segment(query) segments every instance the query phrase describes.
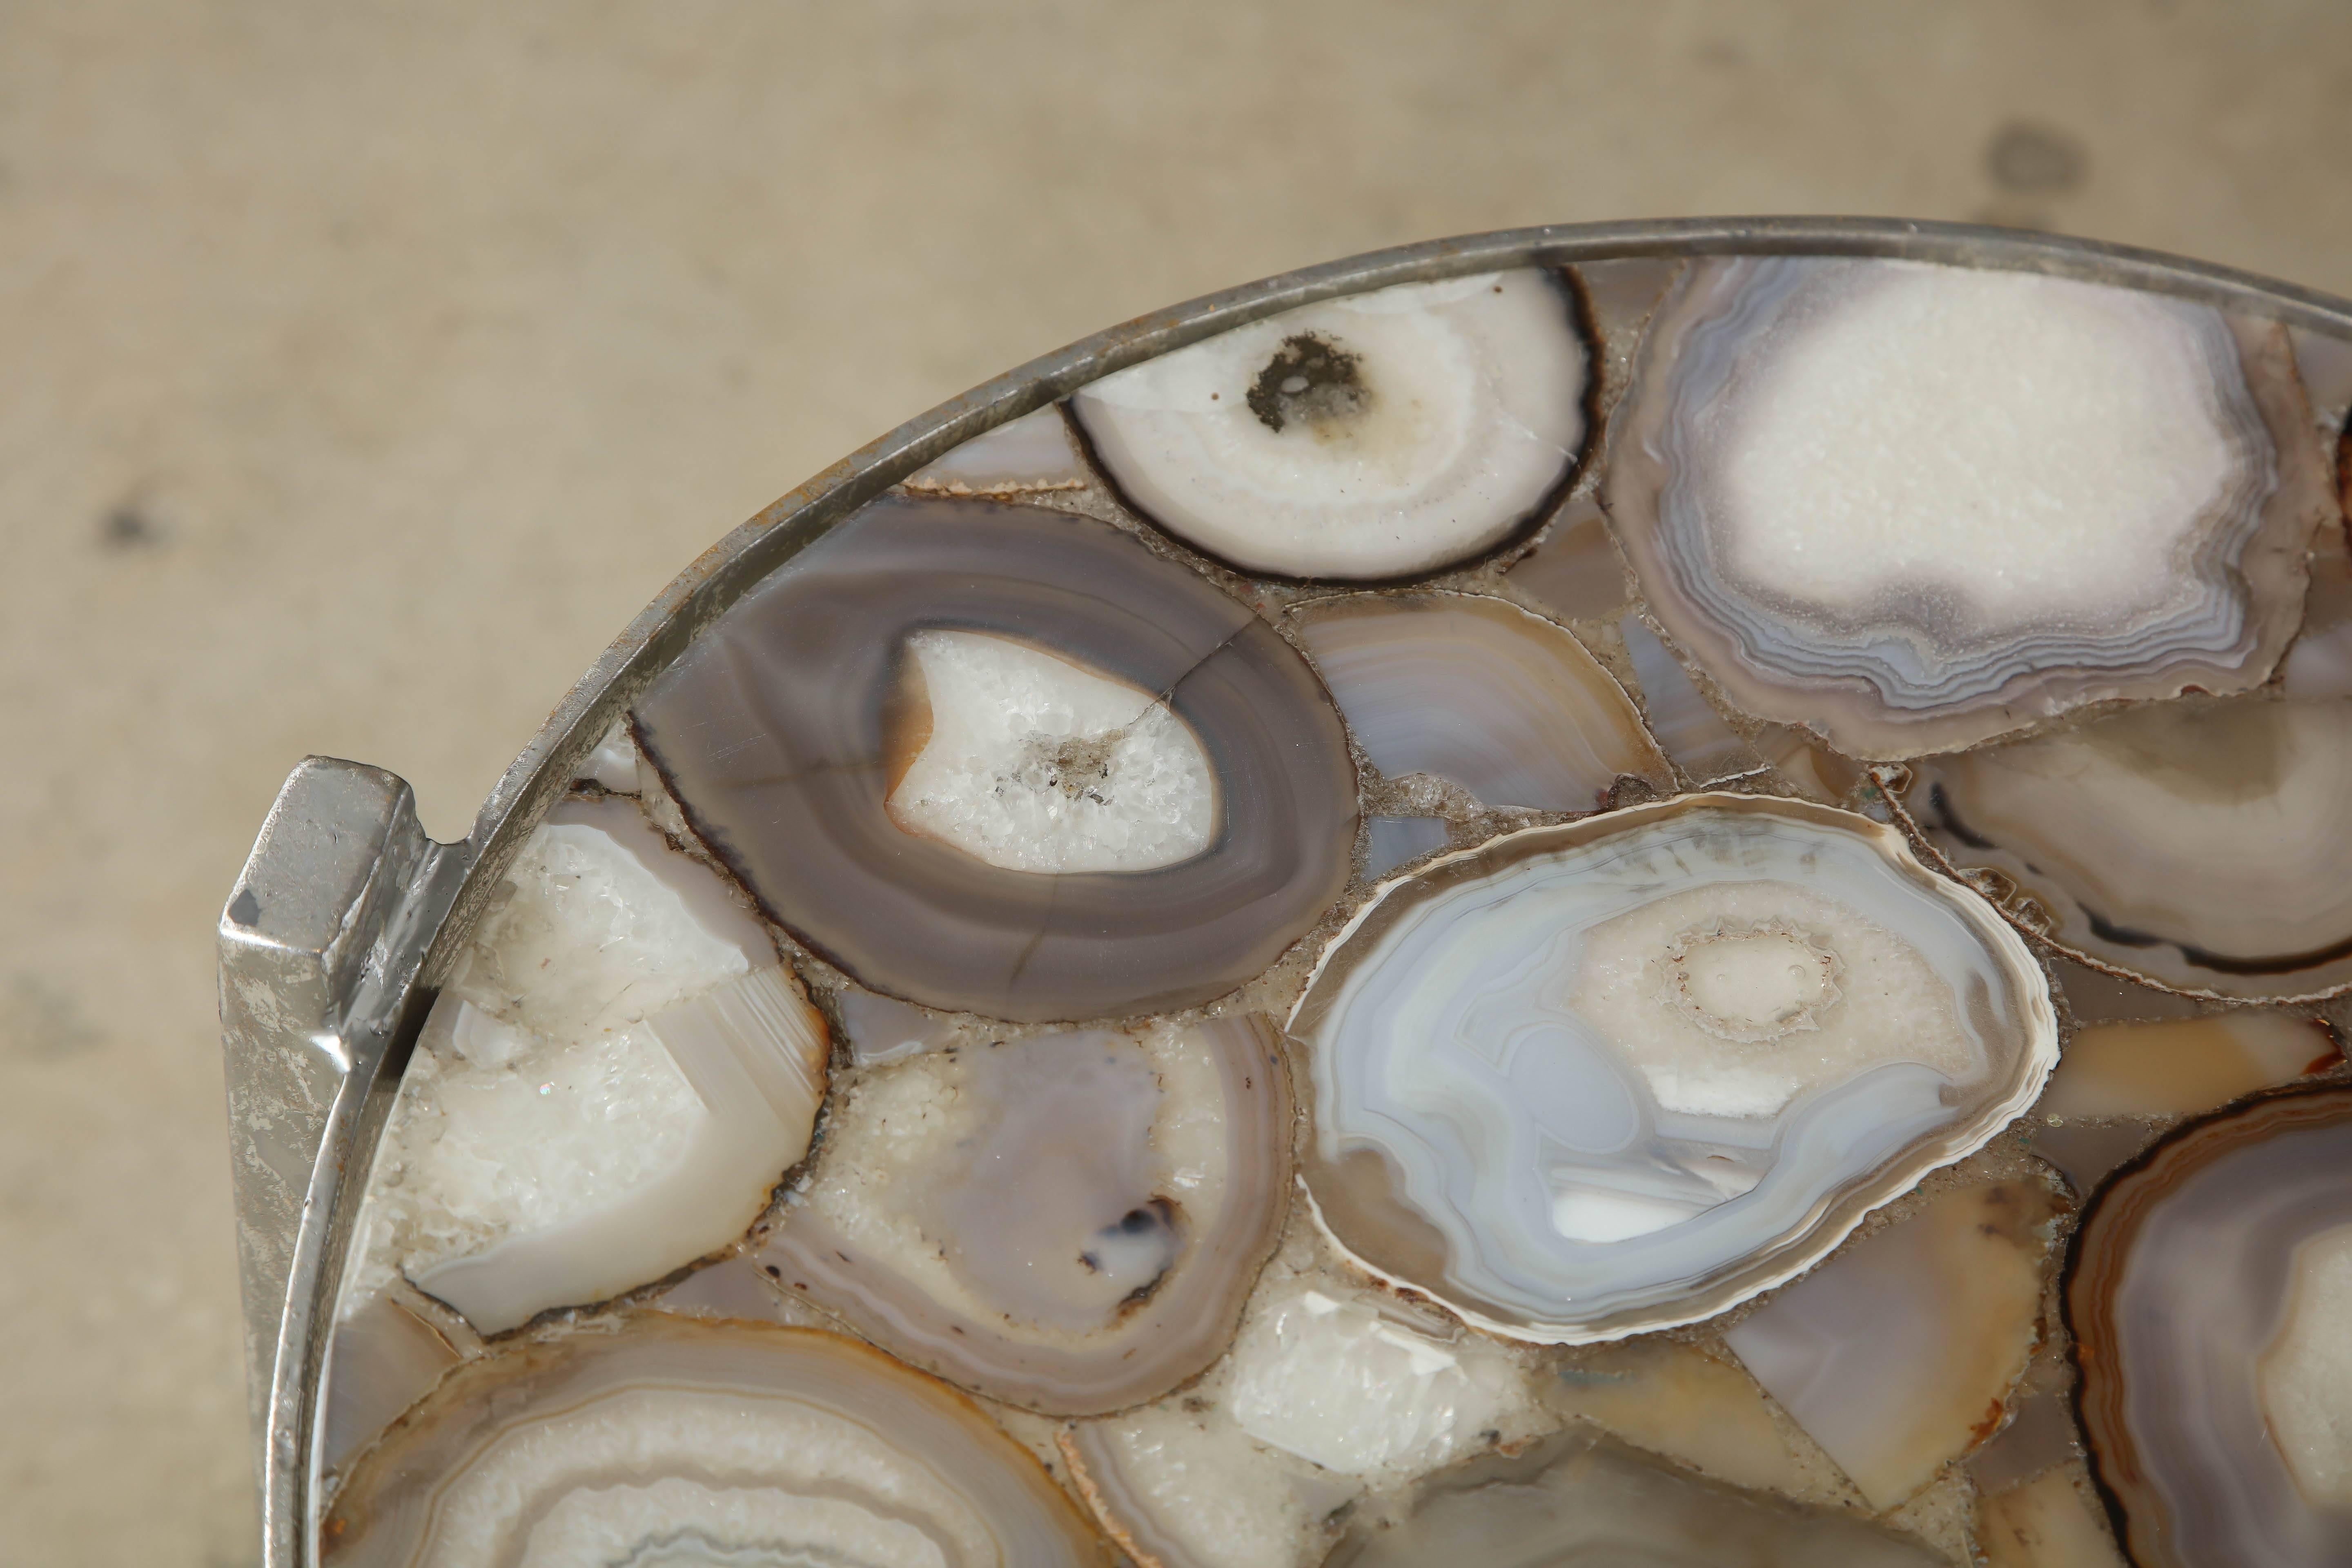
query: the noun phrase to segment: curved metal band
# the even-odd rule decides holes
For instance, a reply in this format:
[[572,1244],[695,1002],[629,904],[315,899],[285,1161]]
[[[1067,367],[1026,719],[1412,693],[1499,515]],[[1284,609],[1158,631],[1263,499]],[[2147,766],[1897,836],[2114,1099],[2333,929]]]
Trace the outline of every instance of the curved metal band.
[[2352,341],[2352,302],[2219,267],[2069,237],[1940,223],[1849,218],[1717,218],[1545,226],[1433,241],[1288,272],[1145,315],[1031,362],[906,423],[808,479],[710,547],[665,589],[591,667],[494,787],[464,842],[433,846],[418,830],[404,784],[379,770],[314,757],[289,780],[221,920],[221,994],[267,1568],[299,1568],[313,1562],[312,1441],[327,1339],[351,1227],[400,1070],[425,1007],[507,864],[604,731],[705,625],[835,523],[950,448],[1110,373],[1267,315],[1338,295],[1513,267],[1727,254],[1793,254],[1887,258],[2031,271],[2162,292]]

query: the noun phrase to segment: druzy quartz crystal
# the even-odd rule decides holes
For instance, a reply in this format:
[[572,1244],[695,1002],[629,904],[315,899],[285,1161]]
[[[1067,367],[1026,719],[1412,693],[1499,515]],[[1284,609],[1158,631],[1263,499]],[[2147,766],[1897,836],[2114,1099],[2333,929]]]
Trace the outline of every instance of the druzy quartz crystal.
[[1244,321],[1032,405],[814,531],[666,652],[493,887],[403,1073],[336,1304],[315,1460],[326,1563],[1287,1568],[1345,1564],[2177,1565],[2342,1563],[2352,1545],[2352,1097],[2337,1029],[2352,1017],[2352,570],[2336,473],[2352,350],[2207,300],[2029,271],[1842,256],[1718,254],[1429,274]]

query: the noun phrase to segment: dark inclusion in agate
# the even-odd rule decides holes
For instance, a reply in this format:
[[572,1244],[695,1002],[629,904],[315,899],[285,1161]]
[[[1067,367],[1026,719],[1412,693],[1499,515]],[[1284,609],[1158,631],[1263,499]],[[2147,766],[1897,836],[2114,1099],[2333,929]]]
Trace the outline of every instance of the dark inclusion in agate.
[[1652,323],[1610,439],[1607,505],[1655,618],[1739,707],[1760,718],[1810,727],[1850,756],[1889,761],[1967,746],[2099,700],[2248,689],[2266,679],[2295,630],[2312,529],[2336,512],[2284,330],[2180,300],[2036,275],[1867,259],[1775,258],[1704,260],[1688,269]]
[[[873,988],[934,1006],[1031,1022],[1181,1008],[1226,994],[1265,968],[1315,922],[1347,879],[1356,825],[1355,776],[1340,722],[1308,666],[1244,605],[1114,528],[1085,518],[992,503],[888,499],[873,504],[802,553],[728,612],[653,686],[635,710],[639,736],[696,827],[778,921]],[[1158,699],[1206,755],[1218,805],[1204,849],[1150,870],[1051,873],[1007,868],[893,821],[894,707],[903,703],[911,638],[940,631],[1009,640]]]
[[2083,1378],[2079,1406],[2099,1479],[2120,1510],[2126,1544],[2141,1568],[2313,1568],[2352,1561],[2352,1345],[2343,1327],[2352,1310],[2352,1091],[2337,1089],[2274,1097],[2188,1129],[2114,1183],[2084,1221],[2065,1300]]

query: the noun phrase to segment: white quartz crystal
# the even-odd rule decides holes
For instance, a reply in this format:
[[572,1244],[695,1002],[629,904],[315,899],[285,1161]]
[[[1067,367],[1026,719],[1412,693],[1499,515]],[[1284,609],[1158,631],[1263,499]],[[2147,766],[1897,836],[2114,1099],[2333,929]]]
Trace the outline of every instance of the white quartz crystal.
[[1468,1333],[1444,1342],[1384,1315],[1372,1301],[1336,1297],[1310,1284],[1260,1308],[1236,1344],[1226,1405],[1244,1430],[1260,1440],[1345,1475],[1420,1474],[1487,1444],[1491,1434],[1522,1436],[1533,1420],[1532,1403],[1511,1357],[1498,1347]]
[[1892,592],[1947,596],[1967,618],[2005,627],[2061,616],[2084,622],[2128,621],[2196,593],[2179,564],[2179,544],[2206,525],[2212,497],[2228,489],[2244,437],[2210,397],[2209,350],[2177,307],[2136,292],[2021,273],[1883,265],[1845,299],[1790,333],[1743,393],[1717,458],[1722,501],[1739,524],[1724,535],[1733,570],[1761,590],[1811,605],[1855,605]]
[[489,915],[436,1008],[404,1078],[361,1226],[365,1256],[348,1302],[352,1310],[395,1269],[488,1332],[509,1327],[551,1306],[597,1300],[654,1279],[724,1244],[755,1218],[775,1182],[805,1152],[824,1087],[825,1030],[754,921],[729,900],[715,874],[668,849],[628,805],[567,805],[536,833],[508,873],[506,901]]
[[2297,1488],[2314,1508],[2352,1510],[2352,1225],[2324,1230],[2298,1246],[2289,1279],[2283,1322],[2260,1359],[2259,1397],[2273,1440],[2284,1456]]
[[1218,802],[1213,773],[1198,738],[1163,702],[1150,693],[1013,638],[972,632],[929,630],[910,637],[908,647],[928,705],[929,731],[889,795],[887,810],[901,828],[942,839],[994,867],[1038,873],[1134,872],[1176,864],[1206,850],[1216,830]]

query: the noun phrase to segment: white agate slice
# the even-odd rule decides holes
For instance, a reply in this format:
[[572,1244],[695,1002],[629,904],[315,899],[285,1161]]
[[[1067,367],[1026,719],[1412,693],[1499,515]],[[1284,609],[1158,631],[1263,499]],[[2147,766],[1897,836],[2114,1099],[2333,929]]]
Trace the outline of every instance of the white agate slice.
[[572,803],[550,815],[507,874],[511,894],[488,917],[431,1017],[404,1080],[361,1225],[368,1247],[350,1301],[395,1268],[487,1334],[514,1327],[550,1307],[595,1301],[655,1279],[739,1237],[763,1208],[781,1176],[806,1152],[824,1085],[826,1029],[755,921],[731,900],[715,874],[668,848],[629,805]]
[[907,831],[927,834],[1003,869],[1051,874],[1143,871],[1188,860],[1207,848],[1217,828],[1218,805],[1214,774],[1198,737],[1154,695],[1013,638],[974,632],[926,630],[908,638],[910,669],[923,699],[906,725],[914,750],[887,800],[890,817]]
[[1759,718],[1811,726],[1851,756],[1887,760],[1969,745],[2102,699],[2247,689],[2266,679],[2294,631],[2303,594],[2305,542],[2335,511],[2284,332],[2180,300],[2056,278],[1898,261],[1780,258],[1696,262],[1654,323],[1612,442],[1609,505],[1654,616],[1736,703]]
[[1356,1490],[1319,1482],[1312,1464],[1251,1441],[1222,1411],[1184,1409],[1172,1402],[1071,1427],[1059,1439],[1074,1484],[1105,1528],[1137,1563],[1158,1568],[1311,1568],[1330,1544],[1321,1517]]
[[1307,602],[1291,611],[1291,623],[1369,760],[1391,779],[1423,773],[1459,784],[1485,805],[1587,813],[1601,806],[1620,776],[1639,777],[1662,793],[1673,788],[1672,772],[1622,687],[1566,629],[1500,599],[1453,592],[1407,595],[1350,595]]
[[955,447],[904,481],[908,491],[950,495],[1006,495],[1078,489],[1086,482],[1086,468],[1060,407],[1052,405],[998,426]]
[[1852,1479],[1874,1510],[1884,1512],[1904,1503],[1993,1429],[2036,1343],[2051,1222],[2060,1210],[2046,1188],[2008,1182],[1948,1191],[1930,1200],[1921,1212],[1865,1237],[1773,1297],[1726,1332],[1724,1341],[1778,1402]]
[[853,1342],[826,1332],[742,1322],[706,1322],[656,1314],[624,1321],[607,1331],[526,1345],[458,1370],[357,1467],[320,1531],[331,1568],[562,1568],[583,1563],[753,1568],[1108,1568],[1110,1554],[1041,1467],[961,1395]]
[[1563,289],[1546,273],[1531,269],[1407,285],[1307,306],[1247,325],[1097,381],[1070,403],[1106,470],[1139,510],[1189,543],[1246,570],[1290,576],[1361,580],[1431,572],[1493,547],[1531,516],[1569,474],[1584,442],[1587,356]]
[[1504,837],[1391,884],[1332,942],[1290,1023],[1312,1079],[1315,1128],[1304,1173],[1321,1223],[1341,1247],[1390,1280],[1428,1291],[1483,1328],[1543,1342],[1589,1342],[1700,1320],[1801,1272],[1832,1248],[1869,1210],[1983,1143],[2032,1100],[2056,1058],[2056,1025],[2043,978],[2021,942],[1976,894],[1925,870],[1893,831],[1845,812],[1759,796],[1698,795]]

